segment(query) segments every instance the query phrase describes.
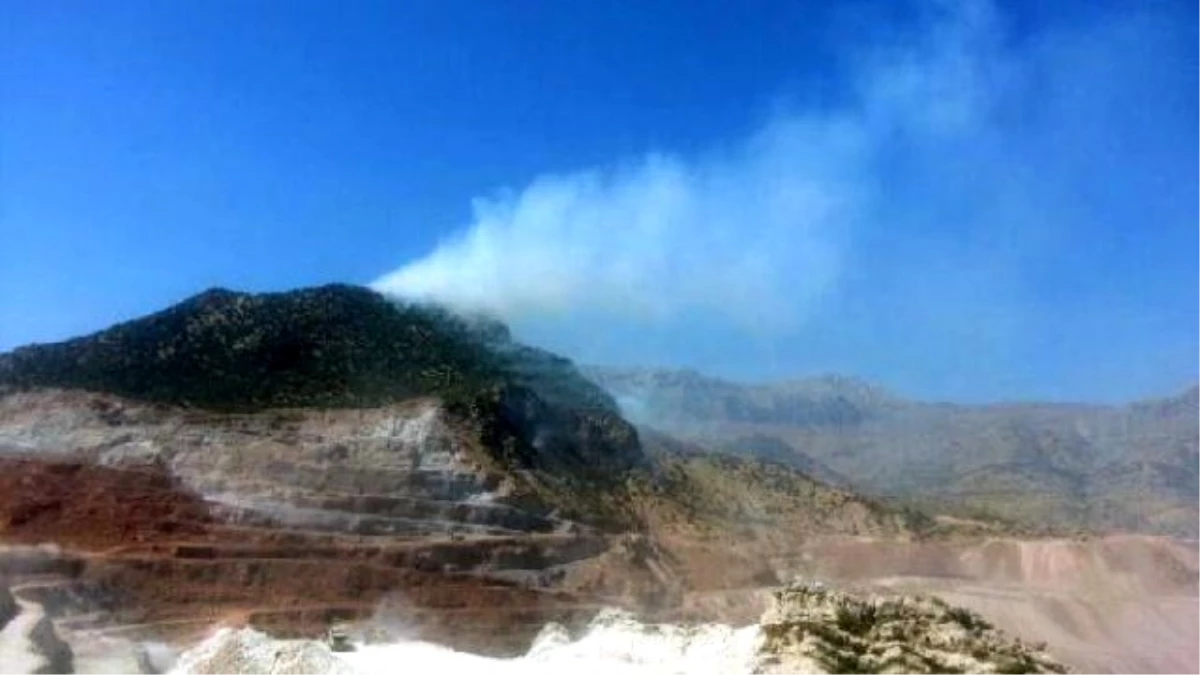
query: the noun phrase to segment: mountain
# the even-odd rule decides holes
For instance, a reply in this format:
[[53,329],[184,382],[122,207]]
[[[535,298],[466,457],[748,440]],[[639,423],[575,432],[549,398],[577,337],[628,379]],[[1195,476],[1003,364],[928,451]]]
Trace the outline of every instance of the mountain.
[[[391,300],[366,289],[337,285],[267,295],[211,290],[165,310],[63,343],[24,347],[0,356],[0,647],[16,644],[42,670],[70,662],[80,672],[165,670],[164,649],[194,645],[218,626],[249,626],[277,637],[321,635],[335,621],[352,620],[387,639],[424,639],[480,654],[522,655],[549,621],[575,632],[607,608],[636,611],[644,620],[754,622],[771,601],[771,591],[800,574],[838,584],[950,595],[1023,640],[1049,640],[1054,653],[1080,669],[1183,670],[1195,668],[1196,552],[1178,542],[1142,537],[1029,540],[993,519],[934,516],[863,496],[849,486],[864,465],[886,476],[888,463],[832,453],[805,438],[827,439],[889,423],[879,434],[903,429],[895,420],[963,414],[964,409],[910,402],[864,383],[838,378],[792,382],[743,395],[743,386],[678,374],[666,390],[688,406],[671,433],[629,423],[621,410],[654,415],[653,375],[639,374],[638,387],[612,396],[564,358],[518,343],[499,322]],[[1178,461],[1150,431],[1185,422],[1196,406],[1193,396],[1129,407],[1127,429],[1146,437],[1143,454],[1166,466]],[[1107,459],[1111,484],[1141,486],[1144,475],[1179,481],[1181,474],[1126,471]],[[929,435],[974,424],[952,415]],[[1094,419],[1087,428],[1095,438],[1114,431]],[[704,429],[699,443],[678,430]]]
[[900,498],[938,510],[990,515],[1053,527],[1150,532],[1193,537],[1197,536],[1198,452],[1197,387],[1173,397],[1118,406],[1035,403],[960,405],[912,401],[852,378],[830,377],[750,386],[707,377],[695,372],[588,368],[586,374],[609,390],[632,420],[730,452],[786,462],[823,479],[881,497]]
[[579,374],[566,359],[512,342],[505,327],[497,322],[461,318],[437,307],[394,302],[366,288],[334,285],[282,293],[248,294],[214,288],[157,313],[62,343],[28,346],[0,356],[0,386],[15,391],[52,387],[106,393],[145,402],[228,413],[248,413],[279,408],[358,409],[435,396],[450,415],[474,426],[482,442],[495,450],[493,459],[510,468],[577,474],[600,485],[643,462],[635,430],[620,417],[611,397]]
[[381,672],[370,665],[421,662],[428,669],[454,672],[550,674],[574,670],[586,662],[590,671],[620,674],[650,672],[697,673],[1066,673],[1067,668],[1044,652],[1044,645],[1029,645],[994,628],[979,614],[931,598],[896,594],[862,597],[796,583],[774,592],[770,607],[756,626],[647,624],[625,611],[606,609],[575,632],[559,624],[548,624],[522,658],[499,661],[437,648],[409,640],[396,643],[360,642],[358,650],[311,640],[276,640],[253,629],[221,629],[181,656],[171,673],[197,675],[218,672],[251,673],[278,672],[285,663],[292,671],[323,674]]
[[[320,634],[332,619],[368,617],[392,599],[404,605],[404,625],[428,637],[486,653],[517,654],[547,621],[582,622],[604,604],[674,615],[742,611],[754,616],[754,594],[740,591],[778,582],[786,547],[813,536],[846,534],[910,538],[935,527],[920,514],[891,509],[783,466],[705,454],[687,442],[639,431],[622,417],[614,400],[564,358],[518,343],[495,321],[392,300],[364,288],[336,285],[281,293],[251,294],[212,289],[154,314],[60,343],[26,346],[0,356],[0,583],[29,607],[41,606],[81,655],[90,636],[119,624],[185,643],[222,616],[283,635]],[[7,546],[44,544],[59,548],[9,550]],[[724,592],[737,598],[712,604]]]
[[663,428],[682,427],[693,428],[707,420],[718,425],[730,423],[759,424],[778,424],[820,428],[853,426],[880,412],[906,407],[908,403],[884,390],[854,378],[831,376],[759,386],[749,386],[706,376],[691,370],[618,369],[585,366],[584,374],[604,386],[617,397],[624,412],[638,422],[651,422]]
[[399,305],[365,289],[334,285],[286,293],[253,295],[211,288],[163,311],[86,336],[55,344],[26,346],[0,357],[0,382],[19,387],[50,386],[108,392],[141,400],[230,411],[250,411],[273,407],[350,407],[378,404],[432,391],[447,396],[467,395],[501,378],[499,366],[463,321],[428,307]]

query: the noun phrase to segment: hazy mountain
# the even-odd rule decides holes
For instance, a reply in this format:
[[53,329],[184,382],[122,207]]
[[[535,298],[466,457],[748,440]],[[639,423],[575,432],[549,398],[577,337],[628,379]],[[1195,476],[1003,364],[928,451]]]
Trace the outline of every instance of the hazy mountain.
[[848,483],[871,495],[900,497],[944,508],[981,512],[1056,526],[1143,531],[1195,536],[1197,531],[1198,404],[1196,387],[1176,396],[1119,406],[1049,403],[962,405],[913,401],[852,378],[828,377],[760,385],[739,384],[687,371],[588,369],[586,373],[610,391],[632,420],[722,449],[789,463],[830,480]]

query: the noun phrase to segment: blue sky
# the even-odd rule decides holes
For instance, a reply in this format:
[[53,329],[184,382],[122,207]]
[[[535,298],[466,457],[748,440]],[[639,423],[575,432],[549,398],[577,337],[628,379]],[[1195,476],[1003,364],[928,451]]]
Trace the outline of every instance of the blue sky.
[[265,291],[343,280],[501,314],[526,338],[589,362],[687,367],[754,381],[840,371],[920,396],[973,401],[1024,398],[1119,400],[1174,391],[1198,378],[1197,10],[1193,2],[1028,3],[422,2],[17,2],[0,12],[0,348],[67,338],[160,308],[209,286]]

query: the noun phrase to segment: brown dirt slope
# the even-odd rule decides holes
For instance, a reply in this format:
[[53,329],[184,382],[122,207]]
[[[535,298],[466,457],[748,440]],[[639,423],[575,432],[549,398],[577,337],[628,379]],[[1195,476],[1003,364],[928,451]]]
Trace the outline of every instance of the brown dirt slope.
[[[131,468],[100,467],[73,461],[0,458],[0,539],[10,544],[55,542],[79,562],[54,575],[59,592],[78,595],[89,612],[104,610],[111,626],[143,626],[148,634],[172,635],[223,620],[246,622],[282,635],[317,635],[335,618],[363,617],[373,613],[383,598],[401,593],[411,629],[430,638],[477,650],[504,653],[518,652],[547,620],[581,621],[593,609],[591,601],[569,592],[543,591],[518,583],[472,575],[472,567],[529,565],[535,567],[556,554],[566,559],[606,545],[553,535],[532,539],[503,537],[432,541],[368,541],[355,537],[221,523],[208,504],[153,465]],[[67,616],[80,613],[76,607],[58,607]],[[8,576],[21,577],[20,570],[9,570]]]
[[[625,533],[605,533],[527,496],[557,490],[563,500],[581,496],[578,486],[507,472],[478,448],[476,436],[443,413],[435,400],[419,399],[378,408],[334,411],[299,409],[220,413],[141,403],[99,393],[36,389],[0,397],[0,541],[32,544],[50,542],[83,554],[85,569],[76,576],[117,624],[192,626],[229,616],[280,632],[314,634],[335,617],[363,616],[385,599],[403,598],[414,629],[461,646],[506,653],[521,649],[546,620],[582,620],[601,605],[627,607],[664,616],[729,617],[729,608],[695,600],[695,593],[752,594],[779,581],[771,560],[736,542],[753,541],[779,549],[813,534],[845,532],[891,536],[907,533],[905,517],[813,481],[795,471],[753,463],[663,452],[651,477],[630,476],[616,493],[593,491],[584,497],[619,504],[640,524]],[[730,558],[720,565],[710,553],[717,541]],[[495,632],[501,621],[527,627]],[[593,508],[580,497],[576,510]]]

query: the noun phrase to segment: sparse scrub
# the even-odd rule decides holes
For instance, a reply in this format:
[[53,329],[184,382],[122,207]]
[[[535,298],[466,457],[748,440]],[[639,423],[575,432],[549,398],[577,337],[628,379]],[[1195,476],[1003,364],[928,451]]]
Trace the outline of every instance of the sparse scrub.
[[951,621],[961,626],[969,631],[976,632],[983,630],[991,629],[992,625],[981,617],[973,612],[961,607],[948,607],[946,611],[946,617]]
[[836,610],[836,623],[839,628],[854,635],[864,635],[875,625],[877,609],[875,605],[868,603],[851,603],[838,606]]
[[[842,592],[797,585],[776,592],[774,606],[763,619],[764,639],[762,663],[771,665],[772,672],[786,672],[804,667],[802,659],[812,659],[830,672],[903,672],[926,673],[996,672],[1066,672],[1065,668],[1043,652],[994,630],[974,614],[950,606],[935,598],[916,596],[885,597],[859,597]],[[957,629],[970,626],[966,635]]]

